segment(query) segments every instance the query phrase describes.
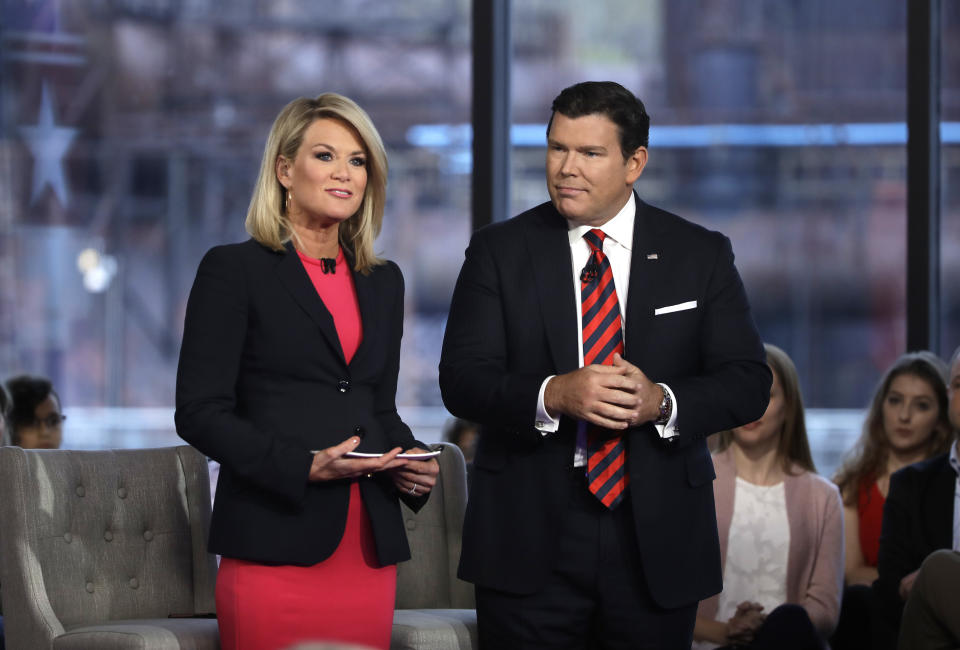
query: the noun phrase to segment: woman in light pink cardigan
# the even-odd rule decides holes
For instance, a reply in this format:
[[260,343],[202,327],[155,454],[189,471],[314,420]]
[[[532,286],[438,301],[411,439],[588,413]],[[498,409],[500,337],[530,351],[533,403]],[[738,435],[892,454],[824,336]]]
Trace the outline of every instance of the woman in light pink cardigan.
[[839,492],[834,484],[816,475],[806,435],[802,402],[795,367],[783,350],[767,344],[767,361],[774,373],[770,404],[761,420],[721,434],[714,462],[717,475],[714,487],[724,578],[724,592],[700,603],[694,635],[696,649],[732,645],[754,649],[823,648],[838,619],[843,582],[844,558],[843,514]]

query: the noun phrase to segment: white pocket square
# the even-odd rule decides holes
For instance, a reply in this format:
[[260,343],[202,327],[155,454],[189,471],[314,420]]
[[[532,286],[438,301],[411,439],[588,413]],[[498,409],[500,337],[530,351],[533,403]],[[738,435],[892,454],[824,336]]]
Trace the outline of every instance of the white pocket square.
[[671,313],[686,310],[694,309],[698,306],[696,301],[690,301],[668,306],[655,309],[655,315],[657,316]]

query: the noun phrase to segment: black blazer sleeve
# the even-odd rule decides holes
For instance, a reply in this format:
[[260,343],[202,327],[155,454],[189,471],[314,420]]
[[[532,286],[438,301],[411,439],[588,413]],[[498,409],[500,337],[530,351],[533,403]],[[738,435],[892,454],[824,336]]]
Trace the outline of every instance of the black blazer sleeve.
[[265,490],[296,504],[303,500],[312,459],[308,449],[290,443],[270,432],[261,430],[237,413],[236,388],[248,322],[248,285],[241,259],[230,247],[216,247],[207,253],[200,264],[187,306],[177,379],[175,420],[179,435],[203,453]]
[[516,300],[500,291],[504,284],[512,284],[522,291],[522,283],[531,281],[529,277],[503,278],[505,269],[495,262],[493,252],[487,240],[488,231],[479,231],[472,236],[451,302],[439,368],[440,386],[444,403],[451,412],[462,418],[522,431],[531,430],[535,421],[539,389],[543,381],[550,373],[531,365],[528,371],[522,364],[507,358],[511,348],[516,346],[511,340],[510,323],[522,319],[527,306],[536,309],[536,305],[524,304],[527,295]]
[[403,331],[402,326],[404,315],[404,299],[405,289],[403,277],[397,265],[389,261],[387,265],[391,272],[396,289],[390,292],[393,302],[390,311],[390,322],[398,324],[388,332],[387,357],[382,374],[382,378],[377,387],[375,398],[375,415],[379,419],[391,445],[401,447],[406,450],[415,446],[420,446],[425,448],[424,444],[415,440],[408,426],[401,420],[396,407],[396,394],[398,382],[401,342]]
[[[404,279],[398,266],[392,262],[388,262],[388,267],[394,276],[398,288],[390,293],[394,299],[394,304],[391,310],[391,322],[400,324],[389,332],[388,356],[375,397],[375,414],[387,436],[391,448],[400,447],[405,450],[416,447],[428,450],[429,446],[415,439],[409,428],[399,416],[396,405],[396,394],[398,382],[405,292]],[[400,492],[399,497],[405,504],[416,512],[428,501],[429,494],[414,496]]]
[[709,251],[713,261],[707,268],[703,323],[698,337],[700,364],[697,372],[690,372],[661,380],[666,382],[675,394],[679,408],[678,426],[681,445],[714,432],[730,429],[760,418],[766,409],[772,377],[766,364],[762,343],[755,327],[744,287],[734,263],[734,256],[729,238],[714,233],[717,244]]

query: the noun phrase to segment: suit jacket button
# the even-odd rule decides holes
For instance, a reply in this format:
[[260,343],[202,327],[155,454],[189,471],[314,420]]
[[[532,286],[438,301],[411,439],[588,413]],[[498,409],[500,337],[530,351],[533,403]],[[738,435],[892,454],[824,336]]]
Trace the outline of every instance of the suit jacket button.
[[341,393],[346,393],[350,390],[351,386],[349,380],[342,380],[338,382],[338,388]]
[[357,436],[358,437],[363,438],[366,432],[365,428],[362,426],[356,426],[353,431],[353,434]]

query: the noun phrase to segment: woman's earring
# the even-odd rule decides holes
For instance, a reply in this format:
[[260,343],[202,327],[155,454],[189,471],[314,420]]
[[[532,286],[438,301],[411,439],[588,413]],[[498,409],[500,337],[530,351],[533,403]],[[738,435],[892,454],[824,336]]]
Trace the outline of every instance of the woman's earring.
[[288,190],[286,194],[286,198],[285,205],[286,214],[289,215],[290,211],[290,205],[292,197],[292,191]]

